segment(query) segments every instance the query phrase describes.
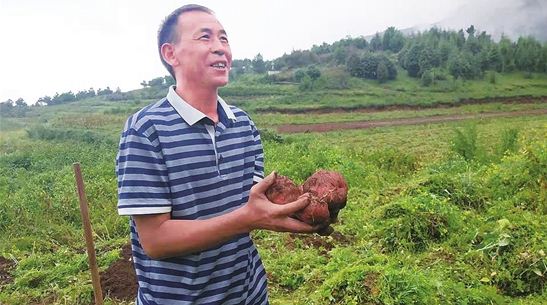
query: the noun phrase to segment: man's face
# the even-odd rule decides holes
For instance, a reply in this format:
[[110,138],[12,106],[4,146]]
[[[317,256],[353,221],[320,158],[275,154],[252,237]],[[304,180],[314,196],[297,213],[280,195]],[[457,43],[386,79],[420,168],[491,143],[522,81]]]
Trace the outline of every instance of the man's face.
[[173,67],[178,80],[180,76],[184,83],[188,83],[194,85],[198,85],[213,89],[226,85],[229,79],[229,72],[232,61],[232,56],[226,32],[215,16],[204,12],[196,11],[191,11],[180,15],[177,27],[177,32],[179,36],[179,40],[174,46],[174,55],[178,61]]

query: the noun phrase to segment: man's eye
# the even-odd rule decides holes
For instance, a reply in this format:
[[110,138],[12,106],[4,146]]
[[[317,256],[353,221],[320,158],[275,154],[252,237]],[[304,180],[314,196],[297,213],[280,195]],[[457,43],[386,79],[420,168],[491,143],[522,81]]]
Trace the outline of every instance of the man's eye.
[[209,40],[210,36],[208,35],[203,35],[198,38],[200,40]]
[[220,41],[227,43],[229,42],[227,37],[220,37]]

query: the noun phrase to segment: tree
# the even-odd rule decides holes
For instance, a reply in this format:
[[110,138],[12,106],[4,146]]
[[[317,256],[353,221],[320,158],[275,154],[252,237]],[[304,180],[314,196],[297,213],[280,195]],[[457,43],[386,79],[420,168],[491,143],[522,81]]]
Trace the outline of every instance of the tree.
[[540,64],[542,56],[542,48],[540,43],[532,37],[520,37],[517,42],[515,50],[515,62],[518,69],[530,73],[534,71],[541,71]]
[[384,61],[380,61],[377,66],[376,76],[378,81],[381,83],[383,83],[387,81],[388,79],[388,70],[386,65]]
[[502,59],[502,72],[509,72],[514,70],[515,68],[514,53],[514,45],[509,38],[503,35],[502,36],[498,44],[500,52]]
[[252,68],[255,73],[262,74],[266,72],[267,71],[265,63],[261,54],[259,52],[254,58],[252,61]]
[[479,65],[475,57],[473,57],[471,53],[465,52],[463,53],[456,54],[448,61],[448,69],[450,73],[454,78],[458,78],[471,79],[480,76],[481,72],[479,68]]
[[4,102],[0,103],[0,116],[9,117],[23,117],[30,109],[30,107],[24,102],[23,98],[19,98],[14,102],[10,99]]
[[393,27],[389,27],[383,34],[382,45],[383,50],[389,50],[396,54],[398,52],[403,48],[405,41],[404,37],[402,33]]
[[35,104],[35,105],[39,106],[43,106],[50,105],[52,102],[52,98],[48,96],[43,96],[45,97],[40,97]]
[[168,87],[172,85],[176,85],[174,84],[176,83],[174,78],[170,75],[166,75],[165,77],[164,75],[164,84],[167,88]]
[[313,82],[311,78],[307,75],[305,74],[300,83],[299,88],[302,91],[307,91],[312,90],[313,86]]
[[433,73],[429,70],[427,70],[423,72],[421,78],[421,82],[423,86],[430,86],[434,81],[434,77]]
[[148,82],[148,86],[151,87],[163,87],[164,85],[164,78],[162,77],[157,77],[149,81]]
[[348,59],[346,63],[346,68],[350,74],[351,76],[358,77],[364,77],[361,75],[364,75],[363,68],[361,64],[361,60],[360,57],[355,54],[352,54]]
[[345,63],[347,59],[347,55],[348,53],[346,48],[339,46],[340,47],[336,47],[336,48],[333,55],[334,60],[337,65],[340,65]]
[[[397,74],[397,70],[394,63],[387,57],[383,54],[379,54],[368,52],[361,57],[353,55],[348,59],[347,68],[351,76],[370,79],[378,79],[382,78],[381,81],[391,80],[395,79]],[[378,75],[379,70],[381,70],[382,75]],[[383,67],[378,68],[381,63]]]
[[372,39],[371,40],[369,45],[371,50],[374,51],[378,51],[382,50],[382,38],[381,38],[379,33],[376,33]]
[[301,82],[304,77],[306,76],[306,72],[305,72],[301,69],[299,69],[294,72],[294,80],[297,82]]
[[420,68],[420,59],[423,49],[423,45],[418,43],[414,43],[408,50],[404,59],[404,63],[403,67],[407,70],[409,76],[413,77],[417,77],[419,76]]
[[503,68],[503,59],[499,48],[498,45],[492,45],[489,50],[487,56],[488,68],[496,71],[501,72]]
[[318,79],[321,75],[321,73],[319,69],[315,66],[309,66],[306,72],[307,75],[311,78],[312,82],[313,82]]

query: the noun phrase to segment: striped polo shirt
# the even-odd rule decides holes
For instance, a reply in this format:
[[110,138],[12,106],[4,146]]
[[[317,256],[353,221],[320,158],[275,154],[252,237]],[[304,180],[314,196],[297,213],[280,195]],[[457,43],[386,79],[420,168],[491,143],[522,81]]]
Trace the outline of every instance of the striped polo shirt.
[[[123,215],[170,213],[173,219],[195,220],[212,218],[235,210],[246,203],[253,183],[263,179],[263,150],[258,131],[246,113],[236,107],[228,106],[219,96],[217,107],[219,121],[216,125],[202,113],[181,99],[171,86],[166,98],[146,107],[128,118],[120,142],[116,163],[118,182],[118,214]],[[268,304],[265,271],[256,248],[248,234],[241,234],[222,244],[206,250],[183,256],[158,260],[148,257],[141,246],[135,224],[131,217],[130,222],[133,259],[139,285],[137,305],[174,304]]]

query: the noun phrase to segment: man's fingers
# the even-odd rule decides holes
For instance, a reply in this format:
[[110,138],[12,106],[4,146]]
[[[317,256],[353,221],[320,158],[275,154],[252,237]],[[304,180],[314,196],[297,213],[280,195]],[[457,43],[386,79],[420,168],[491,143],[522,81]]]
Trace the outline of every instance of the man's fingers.
[[279,209],[280,210],[282,214],[284,214],[288,215],[303,209],[309,204],[310,197],[308,193],[301,195],[298,199],[292,202],[288,203],[284,205],[278,205]]
[[282,225],[287,229],[285,230],[289,232],[300,233],[312,233],[318,230],[315,227],[293,218],[287,217],[288,218],[284,219]]
[[257,193],[262,194],[266,192],[266,191],[271,185],[275,180],[277,176],[277,172],[273,171],[261,181],[252,187],[252,190]]

